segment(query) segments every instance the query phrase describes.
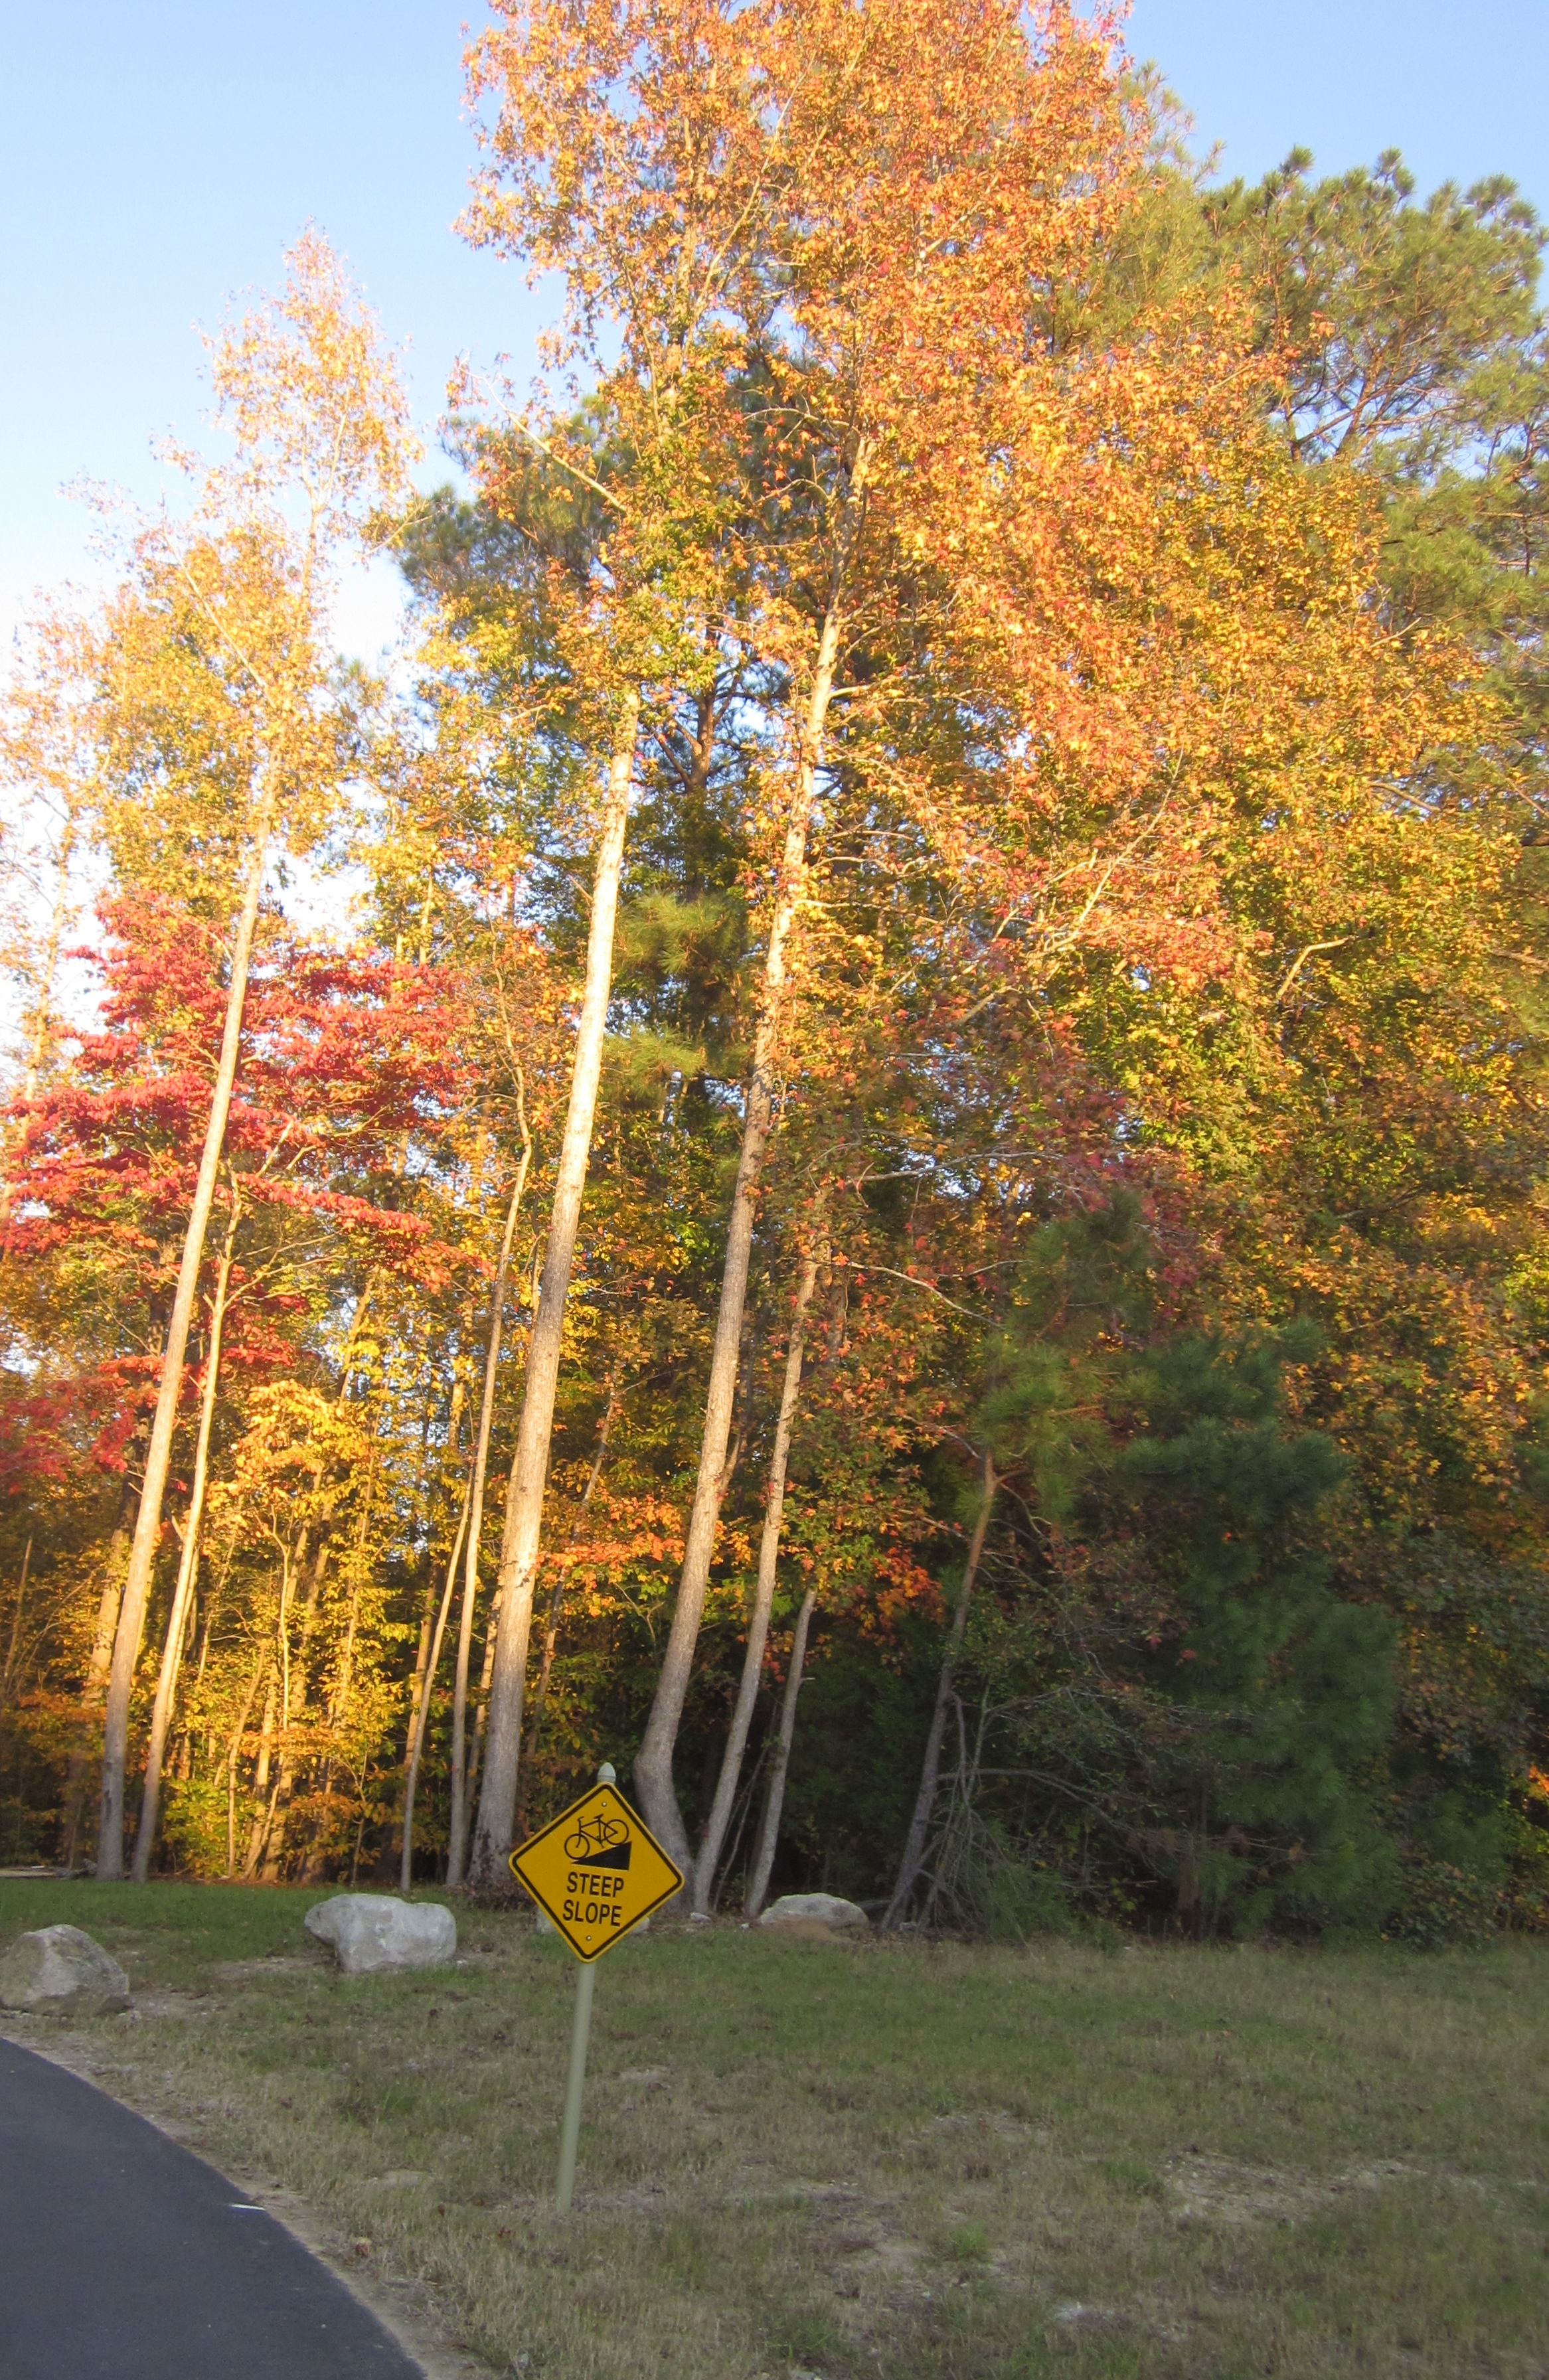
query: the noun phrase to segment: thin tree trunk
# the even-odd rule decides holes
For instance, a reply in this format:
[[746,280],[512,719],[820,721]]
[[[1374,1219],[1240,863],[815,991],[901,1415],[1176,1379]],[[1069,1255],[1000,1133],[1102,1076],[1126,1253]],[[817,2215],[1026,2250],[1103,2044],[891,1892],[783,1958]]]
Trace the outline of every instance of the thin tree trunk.
[[262,1882],[278,1882],[288,1812],[282,1801],[295,1765],[291,1756],[292,1671],[290,1632],[291,1593],[296,1566],[288,1549],[282,1548],[282,1574],[278,1618],[280,1702],[276,1774],[264,1821]]
[[271,1658],[266,1646],[255,1665],[238,1722],[230,1740],[226,1766],[227,1787],[226,1810],[226,1876],[228,1880],[235,1876],[236,1862],[235,1840],[235,1805],[237,1768],[242,1742],[266,1663]]
[[610,992],[615,929],[640,708],[639,692],[633,690],[623,707],[609,770],[608,793],[597,844],[585,984],[567,1114],[559,1160],[539,1300],[529,1342],[523,1407],[506,1500],[498,1578],[500,1598],[483,1777],[470,1863],[471,1879],[488,1886],[503,1872],[511,1847],[529,1640],[565,1311],[592,1141]]
[[647,1823],[682,1868],[692,1864],[673,1780],[673,1755],[697,1645],[727,1471],[726,1463],[759,1183],[774,1121],[775,1078],[787,999],[787,946],[799,912],[805,881],[807,840],[840,644],[843,600],[862,505],[871,448],[863,442],[851,473],[797,759],[796,775],[765,955],[762,997],[713,1352],[697,1480],[672,1624],[634,1777]]
[[20,1572],[7,1653],[4,1670],[0,1676],[0,1705],[8,1694],[13,1674],[17,1667],[27,1585],[34,1537],[30,1534],[26,1542]]
[[793,1635],[789,1667],[782,1701],[775,1751],[745,1898],[745,1913],[750,1922],[756,1921],[763,1906],[777,1844],[785,1790],[796,1723],[798,1699],[802,1682],[809,1630],[816,1598],[815,1590],[809,1586],[799,1608]]
[[260,1804],[252,1819],[243,1869],[244,1876],[250,1880],[256,1875],[272,1812],[272,1803],[263,1806],[262,1799],[267,1790],[273,1759],[279,1685],[277,1655],[270,1666],[260,1738],[260,1749],[253,1787],[254,1798]]
[[[554,1585],[545,1621],[539,1674],[534,1687],[530,1738],[530,1755],[536,1745],[539,1725],[549,1688],[567,1574],[567,1565],[562,1565]],[[567,1552],[572,1550],[601,1475],[618,1404],[616,1386],[620,1366],[616,1359],[608,1380],[607,1396],[595,1454],[572,1528]]]
[[471,1803],[481,1777],[491,1680],[493,1675],[499,1611],[499,1597],[497,1593],[492,1613],[475,1704],[475,1719],[471,1755],[469,1765],[469,1799]]
[[522,1140],[522,1152],[507,1211],[492,1299],[480,1418],[471,1478],[471,1493],[463,1592],[459,1615],[453,1704],[451,1759],[451,1798],[446,1884],[453,1888],[461,1885],[466,1863],[470,1786],[466,1765],[466,1724],[470,1658],[477,1595],[478,1569],[492,1421],[514,1238],[533,1147],[525,1109],[525,1086],[518,1070],[518,1113]]
[[992,1456],[987,1451],[983,1458],[982,1497],[970,1540],[964,1576],[944,1655],[922,1766],[921,1782],[894,1892],[884,1921],[884,1931],[896,1928],[923,1863],[929,1830],[938,1789],[941,1749],[952,1691],[954,1670],[964,1638],[969,1610],[998,1483]]
[[236,1187],[214,1290],[193,1481],[177,1582],[152,1711],[144,1784],[132,1870],[133,1881],[146,1882],[157,1828],[163,1761],[182,1656],[189,1604],[198,1570],[200,1541],[208,1471],[208,1455],[216,1402],[226,1295],[241,1208]]
[[124,1872],[124,1793],[130,1705],[151,1581],[161,1531],[164,1499],[182,1382],[185,1356],[237,1071],[251,951],[268,850],[272,795],[263,800],[234,943],[221,1050],[163,1361],[141,1496],[115,1640],[106,1707],[97,1873],[101,1879],[120,1879]]
[[412,1863],[414,1806],[418,1776],[426,1735],[433,1684],[455,1587],[464,1533],[469,1524],[470,1491],[465,1492],[429,1652],[406,1768],[399,1889],[406,1895],[409,1890]]
[[[415,1665],[412,1676],[410,1704],[405,1747],[405,1778],[417,1729],[431,1661],[431,1649],[437,1614],[443,1600],[445,1586],[438,1588],[427,1558],[427,1584]],[[460,1371],[457,1372],[449,1410],[446,1446],[448,1459],[443,1471],[457,1467],[461,1413],[466,1394],[466,1382]],[[460,1551],[470,1488],[464,1480],[454,1539],[456,1548]],[[425,1515],[428,1544],[431,1516],[428,1501]],[[451,1558],[455,1570],[456,1553]]]
[[[304,1527],[297,1547],[296,1564],[298,1574],[306,1567],[311,1526],[316,1526],[318,1537],[306,1589],[301,1599],[299,1630],[293,1668],[298,1706],[304,1709],[310,1684],[309,1660],[322,1588],[332,1552],[331,1525],[336,1497],[327,1499],[315,1523]],[[359,1297],[342,1355],[340,1375],[334,1409],[341,1413],[348,1399],[356,1350],[376,1293],[377,1282],[374,1271],[367,1280]],[[293,1796],[298,1762],[288,1739],[281,1751],[279,1805],[282,1841]],[[311,1476],[312,1495],[317,1497],[327,1464],[321,1456],[313,1464]]]
[[696,1914],[709,1914],[715,1874],[737,1795],[747,1739],[761,1682],[769,1621],[776,1583],[789,1444],[799,1395],[807,1314],[816,1281],[818,1259],[811,1252],[803,1260],[792,1317],[787,1364],[773,1446],[756,1585],[739,1687],[704,1838],[690,1875],[691,1906]]
[[81,1695],[79,1729],[71,1752],[65,1793],[65,1869],[74,1872],[87,1791],[92,1725],[105,1692],[130,1540],[130,1488],[127,1475],[120,1500],[118,1520],[109,1542],[91,1653]]
[[329,1706],[329,1723],[336,1730],[339,1720],[347,1711],[352,1689],[353,1658],[359,1617],[360,1587],[373,1509],[375,1479],[381,1446],[380,1426],[371,1446],[361,1511],[352,1559],[350,1604],[340,1666]]

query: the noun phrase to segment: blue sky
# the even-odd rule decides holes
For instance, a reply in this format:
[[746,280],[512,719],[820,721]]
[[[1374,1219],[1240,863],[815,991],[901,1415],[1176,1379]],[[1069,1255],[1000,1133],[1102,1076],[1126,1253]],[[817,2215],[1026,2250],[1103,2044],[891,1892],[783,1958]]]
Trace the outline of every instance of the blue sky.
[[[274,282],[281,247],[311,216],[348,255],[395,339],[411,337],[410,376],[421,418],[433,421],[452,358],[510,353],[524,378],[541,310],[517,269],[467,249],[451,232],[474,151],[461,111],[460,29],[475,0],[79,0],[68,12],[30,0],[0,0],[0,622],[14,616],[29,587],[87,572],[85,520],[59,489],[79,473],[149,493],[156,483],[148,441],[168,427],[195,430],[200,401],[195,322],[213,322],[227,290]],[[1155,60],[1195,117],[1201,144],[1224,143],[1223,169],[1255,176],[1301,140],[1330,171],[1401,146],[1423,185],[1504,170],[1549,213],[1549,0],[1308,0],[1292,9],[1257,0],[1136,0],[1131,48]]]

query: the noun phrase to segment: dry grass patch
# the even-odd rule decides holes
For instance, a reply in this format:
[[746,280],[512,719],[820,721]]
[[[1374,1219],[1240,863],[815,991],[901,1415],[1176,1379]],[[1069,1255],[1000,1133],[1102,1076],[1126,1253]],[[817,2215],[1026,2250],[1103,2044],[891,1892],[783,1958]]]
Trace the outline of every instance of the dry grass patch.
[[665,1926],[616,1950],[599,1972],[577,2209],[564,2225],[550,2209],[574,1963],[518,1917],[463,1912],[461,1963],[429,1974],[347,1979],[307,1953],[299,1917],[317,1894],[0,1884],[0,1937],[59,1917],[85,1925],[130,1966],[140,2012],[58,2034],[36,2022],[13,2032],[88,2062],[107,2088],[174,2125],[238,2176],[305,2200],[364,2270],[398,2276],[487,2368],[580,2380],[783,2380],[794,2371],[834,2380],[1239,2380],[1239,2375],[1541,2375],[1549,2370],[1549,2139],[1544,2094],[1549,1953],[1528,1946],[1427,1961],[1372,1953],[1007,1951]]

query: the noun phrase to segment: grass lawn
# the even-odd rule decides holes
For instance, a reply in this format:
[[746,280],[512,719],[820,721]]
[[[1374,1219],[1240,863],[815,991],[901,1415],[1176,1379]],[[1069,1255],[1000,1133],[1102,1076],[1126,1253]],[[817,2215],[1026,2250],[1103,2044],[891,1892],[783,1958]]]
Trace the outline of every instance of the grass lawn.
[[424,1975],[344,1979],[310,1949],[300,1918],[321,1891],[0,1881],[0,1948],[24,1928],[63,1920],[85,1926],[129,1967],[138,2013],[79,2024],[6,2017],[13,2038],[58,2050],[230,2169],[301,2196],[373,2269],[407,2278],[449,2336],[496,2370],[568,2380],[1244,2380],[1257,2374],[1543,2375],[1549,2373],[1549,1944],[1426,1958],[1370,1951],[996,1949],[665,1926],[612,1952],[599,1970],[576,2208],[562,2225],[550,2209],[575,1964],[521,1917],[459,1910],[459,1964]]

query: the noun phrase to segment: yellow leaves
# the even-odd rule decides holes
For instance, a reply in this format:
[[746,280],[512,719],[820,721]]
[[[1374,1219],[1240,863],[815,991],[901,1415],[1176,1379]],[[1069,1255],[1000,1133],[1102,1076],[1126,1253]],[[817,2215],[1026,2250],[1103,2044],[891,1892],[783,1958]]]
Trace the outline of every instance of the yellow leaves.
[[298,850],[313,844],[335,808],[356,726],[335,692],[327,607],[330,579],[344,551],[373,537],[378,509],[400,499],[415,448],[395,359],[382,352],[374,321],[323,238],[310,229],[287,254],[285,287],[232,320],[208,344],[217,419],[236,443],[230,462],[206,466],[186,450],[177,458],[195,486],[186,518],[165,511],[126,525],[119,540],[124,576],[98,615],[54,640],[44,668],[55,707],[73,681],[79,730],[70,759],[77,795],[100,815],[120,875],[164,891],[198,911],[223,915],[253,845],[280,829]]
[[364,1466],[370,1445],[350,1408],[292,1378],[263,1384],[251,1390],[246,1401],[244,1431],[233,1452],[229,1467],[213,1495],[216,1504],[237,1512],[279,1499],[293,1509],[298,1523],[305,1516],[309,1498],[319,1493],[326,1473],[335,1468],[348,1472]]
[[402,501],[409,467],[420,452],[395,358],[382,350],[379,324],[323,236],[310,225],[286,255],[286,285],[206,338],[217,419],[235,439],[238,480],[249,494],[281,503],[294,488],[303,491],[311,509],[310,537],[361,528],[370,515]]

